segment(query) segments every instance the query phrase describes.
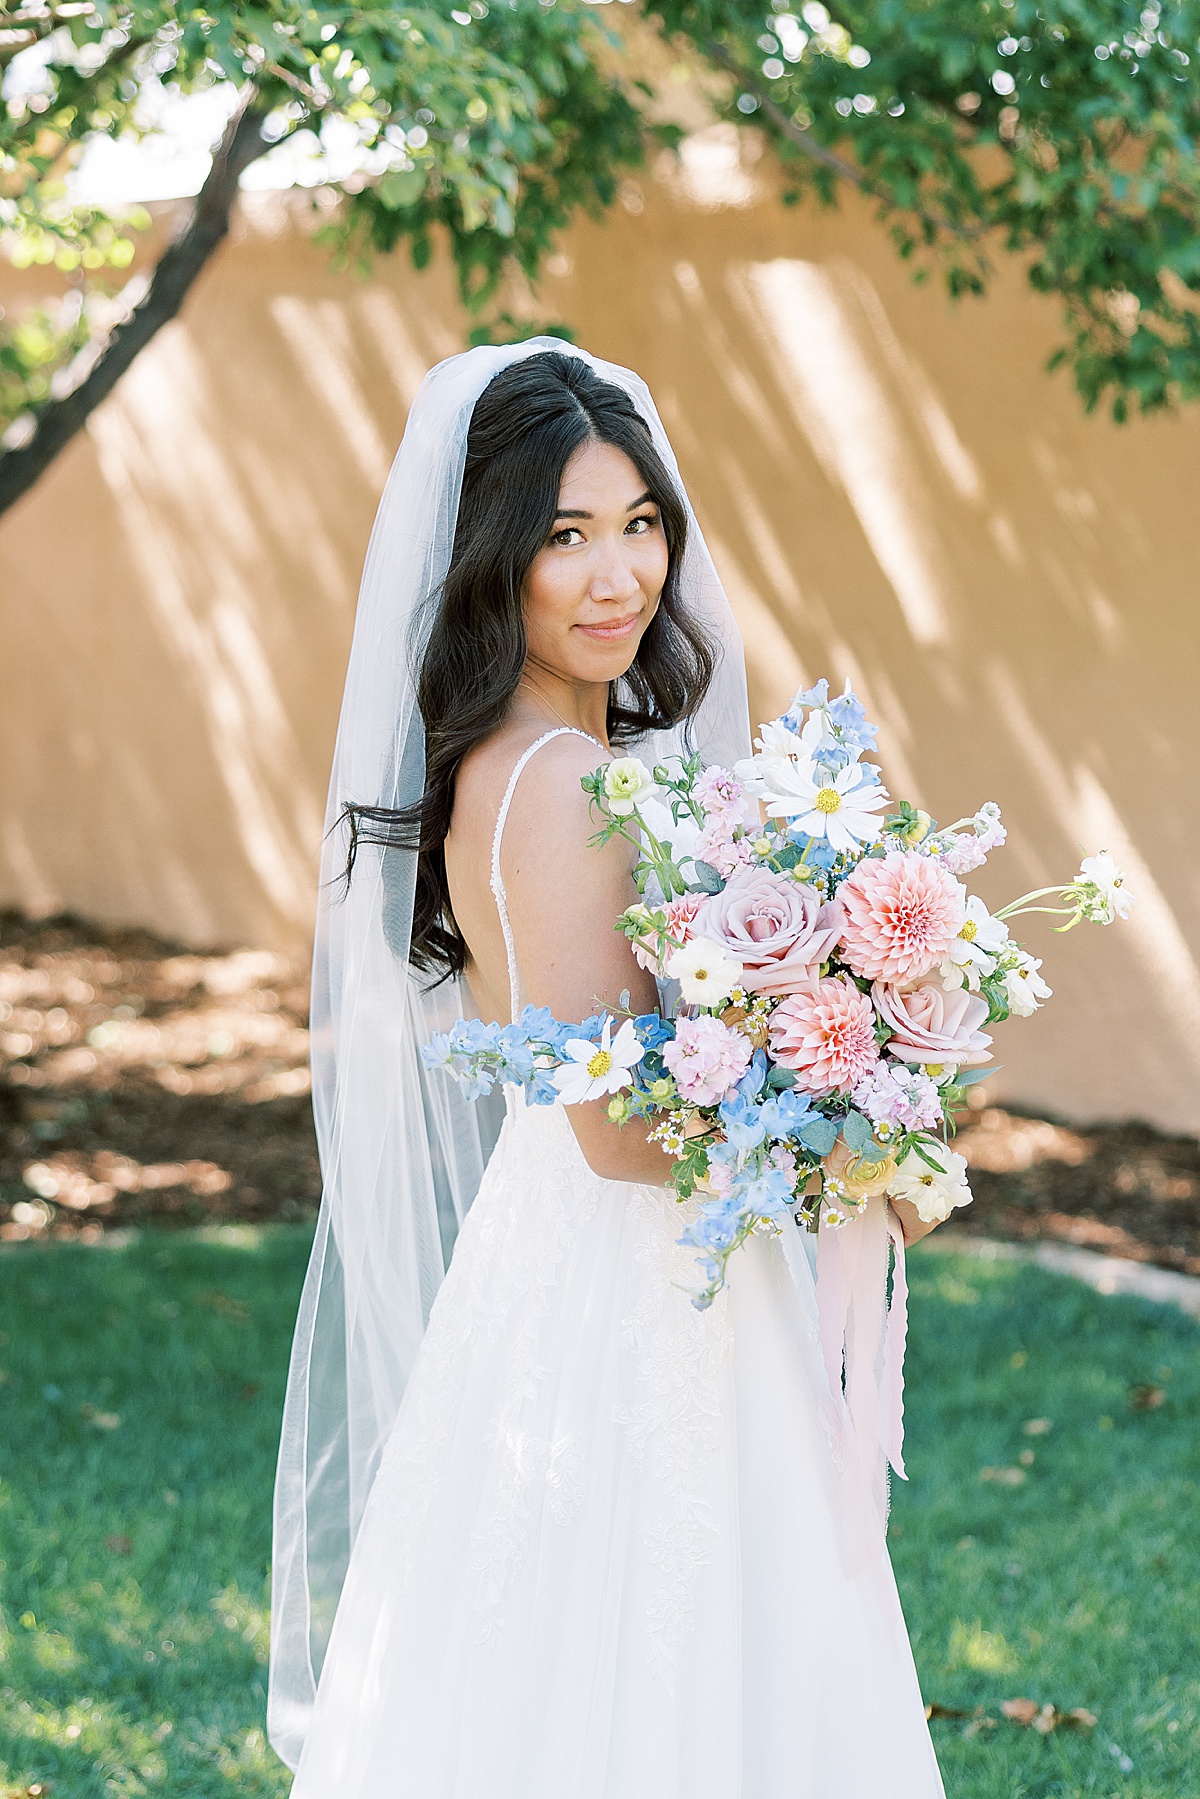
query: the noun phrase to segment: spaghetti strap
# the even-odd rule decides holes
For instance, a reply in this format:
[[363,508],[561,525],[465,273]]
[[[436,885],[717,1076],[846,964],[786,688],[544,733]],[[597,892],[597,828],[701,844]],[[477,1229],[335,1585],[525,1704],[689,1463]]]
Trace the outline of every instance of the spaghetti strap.
[[514,942],[501,870],[501,847],[504,828],[517,783],[526,765],[539,750],[552,740],[567,734],[579,736],[602,747],[591,735],[575,727],[561,726],[548,731],[526,748],[512,770],[498,813],[492,848],[490,886],[496,902],[505,944],[510,990],[510,1019],[515,1021],[520,1009],[520,997],[518,971]]

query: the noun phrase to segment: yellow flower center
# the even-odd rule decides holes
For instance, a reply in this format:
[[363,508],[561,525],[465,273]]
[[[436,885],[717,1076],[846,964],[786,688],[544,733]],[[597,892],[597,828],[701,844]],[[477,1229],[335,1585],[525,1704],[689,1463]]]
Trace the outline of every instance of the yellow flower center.
[[967,919],[960,931],[959,935],[967,943],[973,942],[978,934],[978,924],[972,919]]
[[835,813],[842,806],[842,798],[839,792],[831,787],[824,787],[816,793],[814,804],[817,810],[825,814]]
[[600,1079],[608,1073],[612,1065],[612,1055],[607,1051],[600,1048],[586,1064],[588,1075],[593,1079]]

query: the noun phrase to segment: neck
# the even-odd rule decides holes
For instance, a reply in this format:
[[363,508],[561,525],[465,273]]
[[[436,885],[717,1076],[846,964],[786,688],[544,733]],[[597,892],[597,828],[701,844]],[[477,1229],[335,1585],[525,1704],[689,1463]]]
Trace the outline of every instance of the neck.
[[574,681],[548,668],[527,664],[519,683],[513,703],[546,718],[550,723],[570,726],[595,738],[607,749],[607,713],[609,692],[607,683]]

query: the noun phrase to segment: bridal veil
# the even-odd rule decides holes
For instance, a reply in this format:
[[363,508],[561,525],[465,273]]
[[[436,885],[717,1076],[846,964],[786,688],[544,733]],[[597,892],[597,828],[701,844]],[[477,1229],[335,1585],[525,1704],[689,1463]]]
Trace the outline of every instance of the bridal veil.
[[[323,1175],[323,1199],[299,1309],[288,1379],[275,1491],[269,1733],[277,1753],[293,1769],[298,1762],[332,1621],[364,1505],[463,1217],[478,1187],[493,1137],[485,1104],[466,1104],[451,1081],[424,1077],[419,1046],[471,1005],[456,980],[428,989],[408,966],[416,859],[411,852],[363,847],[347,889],[342,808],[351,801],[398,809],[420,797],[424,779],[423,728],[415,702],[415,673],[428,620],[450,562],[471,412],[490,379],[518,359],[550,351],[576,356],[631,396],[686,501],[675,458],[647,387],[636,375],[550,337],[515,345],[476,348],[435,366],[417,395],[383,494],[366,554],[326,812],[312,979],[313,1107]],[[717,676],[687,739],[707,760],[728,765],[750,750],[741,637],[691,509],[681,595],[719,646]],[[648,746],[655,757],[681,746],[665,739]]]

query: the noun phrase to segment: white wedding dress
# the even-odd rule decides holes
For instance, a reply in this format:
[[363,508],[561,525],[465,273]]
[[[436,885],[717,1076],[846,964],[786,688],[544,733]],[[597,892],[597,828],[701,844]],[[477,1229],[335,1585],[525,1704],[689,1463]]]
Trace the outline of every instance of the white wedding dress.
[[[453,1253],[355,1542],[291,1799],[938,1799],[943,1793],[890,1563],[883,1545],[851,1574],[841,1549],[841,1495],[811,1288],[805,1294],[776,1239],[755,1238],[737,1253],[728,1288],[705,1313],[690,1304],[694,1254],[677,1244],[683,1209],[667,1189],[603,1180],[588,1168],[562,1106],[528,1107],[509,1090],[507,1119]],[[510,795],[530,750],[514,771],[496,829],[492,878],[509,949],[514,1009],[521,998],[499,867],[499,844]]]

